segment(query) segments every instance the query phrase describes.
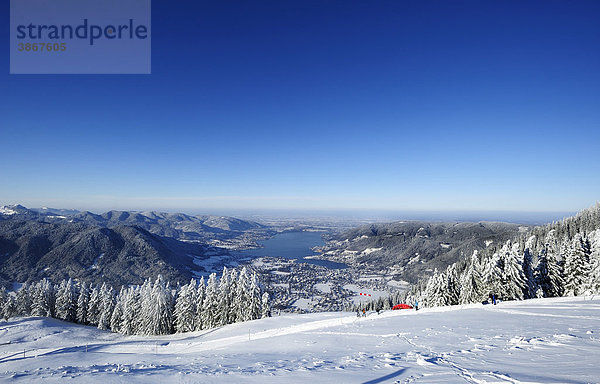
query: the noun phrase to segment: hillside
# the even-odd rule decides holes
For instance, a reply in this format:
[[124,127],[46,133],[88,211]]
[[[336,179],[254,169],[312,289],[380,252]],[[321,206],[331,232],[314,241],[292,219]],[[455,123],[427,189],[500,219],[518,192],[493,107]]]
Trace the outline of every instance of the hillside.
[[225,383],[330,383],[334,382],[357,383],[409,382],[414,383],[594,383],[600,375],[597,359],[600,350],[597,325],[600,320],[600,299],[578,298],[538,299],[485,306],[480,304],[419,310],[391,311],[360,318],[348,313],[325,313],[281,316],[230,325],[212,330],[156,337],[124,336],[48,318],[20,318],[0,322],[0,380],[14,382],[83,383],[106,382],[149,383],[182,382]]
[[405,299],[411,302],[418,300],[423,306],[437,306],[474,303],[486,300],[493,295],[506,300],[518,300],[541,297],[577,296],[588,294],[598,294],[600,290],[600,202],[595,205],[582,211],[574,216],[542,226],[535,227],[526,233],[522,233],[504,242],[487,247],[483,252],[474,252],[471,256],[450,265],[444,270],[437,270],[429,277],[412,286]]
[[5,285],[15,282],[36,281],[44,277],[57,281],[71,277],[95,283],[107,282],[116,286],[142,283],[145,278],[161,274],[172,281],[187,281],[192,275],[191,271],[200,269],[189,255],[203,256],[205,248],[198,244],[190,244],[152,234],[142,228],[130,226],[120,226],[112,228],[105,228],[79,223],[50,223],[34,221],[5,220],[0,222],[0,280]]
[[414,283],[420,278],[428,275],[436,268],[441,269],[466,256],[470,256],[474,250],[482,250],[494,243],[502,242],[517,235],[521,231],[526,231],[528,227],[509,223],[483,222],[476,223],[464,222],[441,222],[437,223],[416,221],[407,221],[403,222],[381,223],[366,225],[331,236],[325,247],[320,248],[323,253],[323,257],[333,261],[342,262],[359,268],[368,269],[393,275],[400,279]]

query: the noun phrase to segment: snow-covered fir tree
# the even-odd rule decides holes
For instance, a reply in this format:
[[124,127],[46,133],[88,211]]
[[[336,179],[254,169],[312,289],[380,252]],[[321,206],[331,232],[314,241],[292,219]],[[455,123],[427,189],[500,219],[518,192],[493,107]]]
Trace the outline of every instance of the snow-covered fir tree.
[[56,317],[59,319],[71,322],[75,322],[77,319],[77,294],[75,286],[72,280],[69,277],[69,280],[63,280],[58,287],[56,295]]
[[590,262],[589,264],[590,248],[589,243],[578,232],[572,241],[565,258],[564,268],[565,284],[565,295],[570,296],[576,296],[581,294],[585,289],[585,283],[588,281],[590,272]]
[[86,282],[82,282],[80,286],[77,304],[76,321],[81,324],[88,324],[88,309],[90,298],[90,293],[89,286]]
[[239,309],[236,305],[238,281],[238,274],[236,269],[231,269],[229,276],[229,290],[228,288],[229,295],[228,300],[230,307],[228,315],[227,324],[235,323],[237,319],[237,315],[236,311]]
[[219,281],[217,297],[217,309],[215,312],[215,317],[214,321],[218,326],[222,326],[227,324],[230,316],[231,308],[231,304],[229,300],[231,296],[229,292],[230,288],[230,283],[228,270],[224,266],[222,275]]
[[445,305],[457,305],[460,293],[459,277],[456,268],[456,264],[451,264],[453,265],[448,266],[444,274],[445,280],[445,288],[443,292],[444,301]]
[[200,330],[205,329],[203,309],[204,308],[205,294],[206,287],[204,277],[201,277],[197,287],[195,298],[196,298],[196,302],[195,306],[196,310],[196,313],[194,321],[194,330]]
[[5,307],[6,303],[8,296],[6,289],[4,286],[0,287],[0,311],[3,311],[4,305]]
[[55,295],[53,286],[48,279],[44,278],[38,283],[31,287],[33,292],[32,297],[31,312],[32,316],[39,316],[52,317],[54,314]]
[[535,268],[533,252],[534,252],[536,241],[536,236],[530,236],[525,243],[525,248],[523,251],[523,255],[522,268],[525,282],[525,286],[523,294],[526,299],[531,298],[535,298],[538,287],[534,276],[535,272],[534,273]]
[[483,277],[481,272],[481,268],[478,259],[476,250],[471,257],[464,271],[461,275],[459,279],[461,289],[459,297],[459,304],[464,304],[482,301],[487,295],[482,294],[483,284]]
[[160,274],[154,283],[151,287],[147,286],[142,292],[143,298],[142,305],[143,327],[142,333],[150,335],[163,335],[172,333],[173,329],[173,311],[171,294],[168,285],[164,281]]
[[589,266],[589,277],[584,285],[584,289],[587,294],[593,294],[600,293],[600,229],[591,232],[589,236],[590,247]]
[[505,300],[520,300],[524,299],[524,292],[526,284],[521,261],[519,255],[519,243],[512,244],[509,240],[501,250],[502,265],[503,265],[502,277],[500,287],[498,291],[499,297]]
[[122,286],[120,291],[116,298],[113,311],[110,318],[110,329],[114,332],[123,333],[122,327],[123,319],[123,309],[126,298],[127,290]]
[[27,282],[21,286],[16,295],[16,311],[17,315],[23,316],[27,316],[31,314],[31,297],[30,286]]
[[211,328],[218,326],[217,319],[218,321],[219,314],[218,289],[216,273],[212,273],[208,278],[205,292],[202,309],[202,323],[204,329]]
[[264,318],[271,317],[271,310],[269,300],[269,296],[268,292],[264,292],[262,297],[261,300],[261,308],[262,312],[261,314],[261,318]]
[[126,335],[141,333],[141,321],[140,317],[141,309],[140,286],[128,288],[125,295],[125,299],[122,306],[122,311],[121,328],[120,332]]
[[88,305],[87,316],[88,324],[92,325],[97,326],[100,319],[100,311],[101,303],[100,290],[94,286],[91,290]]
[[446,279],[443,273],[439,273],[436,268],[433,275],[428,279],[424,294],[420,301],[423,303],[423,306],[431,307],[444,306],[446,303],[445,299]]
[[17,316],[17,305],[15,297],[11,295],[8,295],[5,300],[4,305],[1,309],[1,316],[6,320],[10,319],[12,317]]
[[196,330],[196,323],[195,325],[197,308],[196,306],[197,302],[197,282],[193,279],[187,284],[182,286],[177,294],[174,312],[175,326],[175,332],[190,332]]
[[261,290],[259,281],[258,276],[254,271],[251,276],[250,291],[250,300],[249,304],[250,320],[258,319],[261,318]]
[[236,294],[236,298],[233,304],[234,310],[236,314],[236,322],[247,321],[252,319],[251,311],[249,307],[251,287],[251,280],[249,276],[247,268],[243,267],[238,276]]
[[97,327],[102,330],[106,330],[110,328],[110,322],[115,303],[114,291],[113,288],[105,283],[103,283],[100,290],[99,295],[99,315]]
[[550,230],[546,236],[544,245],[538,258],[538,264],[535,271],[536,284],[541,288],[545,297],[556,297],[562,295],[564,288],[564,281],[562,277],[562,269],[556,257],[557,251],[557,242],[555,234],[555,230]]

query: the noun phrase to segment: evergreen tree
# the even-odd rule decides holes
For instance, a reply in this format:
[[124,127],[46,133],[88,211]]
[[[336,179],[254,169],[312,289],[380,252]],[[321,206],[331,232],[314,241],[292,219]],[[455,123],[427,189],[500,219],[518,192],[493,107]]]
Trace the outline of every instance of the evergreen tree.
[[262,297],[260,286],[256,272],[253,272],[252,274],[250,286],[250,300],[249,304],[250,320],[252,320],[261,318],[261,301]]
[[250,284],[250,280],[247,268],[243,267],[238,276],[237,282],[236,293],[236,299],[232,305],[236,314],[236,322],[246,321],[251,320],[251,311],[249,310],[250,294],[251,289]]
[[87,321],[89,325],[97,326],[99,322],[101,313],[100,312],[101,303],[100,292],[96,286],[91,289],[89,300],[87,314]]
[[230,290],[229,274],[226,267],[224,267],[223,272],[221,278],[219,282],[217,298],[217,305],[218,307],[215,313],[215,317],[214,321],[218,326],[222,326],[227,324],[230,316],[230,310],[231,304],[229,301],[230,297],[229,288]]
[[204,321],[204,311],[205,291],[206,285],[205,287],[204,277],[201,277],[197,288],[195,298],[196,296],[196,304],[195,306],[196,310],[196,314],[194,322],[194,330],[201,330],[206,328]]
[[0,286],[0,314],[3,314],[4,312],[4,308],[6,304],[8,297],[8,295],[6,291],[6,288],[2,286],[1,288]]
[[70,322],[75,322],[77,318],[77,296],[76,292],[75,287],[70,277],[68,281],[63,280],[60,285],[57,291],[56,300],[56,318],[63,320]]
[[202,319],[203,329],[207,329],[212,328],[218,326],[216,320],[218,317],[218,312],[219,308],[218,301],[218,289],[216,275],[217,274],[213,273],[209,276],[207,283],[202,309]]
[[34,286],[32,301],[32,316],[39,316],[52,317],[54,314],[54,305],[55,301],[54,296],[54,288],[52,284],[45,278],[38,283]]
[[430,307],[434,307],[446,305],[445,304],[444,292],[445,288],[445,277],[443,273],[439,273],[435,268],[433,275],[428,279],[424,294],[421,300],[423,306]]
[[175,322],[175,332],[190,332],[196,329],[195,321],[196,319],[197,286],[196,282],[193,278],[189,284],[182,286],[177,296],[176,301],[174,314]]
[[144,319],[143,326],[143,333],[149,335],[163,335],[172,333],[173,327],[173,311],[171,294],[161,275],[159,275],[151,288],[142,289],[142,311]]
[[7,320],[17,315],[17,305],[16,300],[13,296],[9,295],[8,295],[5,301],[2,313],[3,319]]
[[16,315],[21,316],[29,316],[31,313],[31,301],[30,286],[25,282],[19,290],[16,295]]
[[89,287],[84,281],[80,287],[77,302],[77,309],[76,318],[77,322],[84,325],[88,324],[88,309],[90,298],[90,294]]
[[103,283],[100,290],[99,297],[100,302],[99,307],[99,313],[98,328],[102,330],[106,330],[110,328],[110,322],[112,315],[115,303],[114,291],[113,288],[105,283]]
[[477,251],[474,251],[474,253],[471,257],[466,269],[461,275],[459,280],[461,287],[459,298],[459,304],[465,304],[479,302],[484,299],[485,295],[481,292],[483,285],[483,279],[480,266],[477,255]]
[[447,267],[445,274],[444,272],[446,286],[443,293],[444,299],[444,305],[457,305],[460,293],[459,279],[456,268],[456,264],[452,264]]
[[536,268],[536,282],[542,289],[544,293],[544,297],[556,297],[561,296],[564,288],[564,281],[562,278],[562,271],[556,256],[557,252],[557,243],[555,235],[555,230],[551,230],[546,236],[544,246],[538,260],[538,264]]
[[485,274],[484,279],[485,283],[484,287],[488,295],[493,294],[499,296],[503,293],[504,265],[504,259],[501,255],[502,250],[499,252],[494,252],[489,259],[485,259],[486,267],[484,268]]
[[523,293],[526,288],[526,284],[521,262],[520,262],[518,253],[519,251],[519,244],[517,243],[511,244],[509,240],[502,249],[501,254],[504,268],[503,272],[501,288],[499,291],[500,297],[506,300],[522,300],[524,297]]
[[269,294],[265,291],[262,296],[261,305],[262,310],[262,314],[261,317],[264,318],[271,317],[271,310],[269,300]]
[[565,295],[572,296],[576,296],[582,293],[585,289],[584,284],[588,281],[590,272],[589,258],[590,252],[588,243],[582,237],[579,233],[577,233],[571,243],[571,246],[566,255],[564,266],[565,286]]
[[239,310],[239,306],[236,306],[237,294],[238,278],[238,274],[236,269],[231,269],[229,277],[229,290],[228,288],[229,294],[228,301],[230,308],[228,315],[227,324],[231,324],[236,322],[237,318],[237,311]]
[[121,334],[129,335],[141,333],[141,323],[140,318],[141,310],[140,287],[130,287],[127,291],[125,300],[123,304],[121,324]]
[[124,287],[121,287],[119,294],[117,296],[110,320],[110,328],[112,332],[123,333],[122,324],[123,326],[123,311],[124,303],[126,299],[127,292]]
[[536,297],[536,293],[538,288],[536,282],[534,274],[534,268],[533,254],[536,241],[536,236],[532,236],[526,241],[523,257],[523,261],[522,265],[523,273],[525,280],[524,298],[528,299]]
[[140,292],[139,296],[141,305],[140,321],[137,333],[142,334],[149,335],[153,334],[153,326],[152,322],[153,318],[153,314],[155,310],[154,305],[155,305],[154,301],[152,297],[152,284],[149,279],[146,279],[140,288]]
[[585,291],[590,294],[600,294],[600,228],[590,233],[590,267],[589,278],[585,287]]

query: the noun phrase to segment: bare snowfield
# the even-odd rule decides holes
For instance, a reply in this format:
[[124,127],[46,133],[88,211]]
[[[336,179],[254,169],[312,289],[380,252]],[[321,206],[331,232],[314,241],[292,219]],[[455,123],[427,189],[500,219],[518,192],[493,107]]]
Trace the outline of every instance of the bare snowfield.
[[579,297],[506,302],[494,306],[472,305],[419,310],[390,311],[361,318],[349,313],[325,313],[302,315],[287,315],[226,326],[212,330],[158,337],[125,336],[47,318],[23,318],[0,322],[0,382],[156,383],[293,383],[297,382],[350,383],[600,383],[600,298]]

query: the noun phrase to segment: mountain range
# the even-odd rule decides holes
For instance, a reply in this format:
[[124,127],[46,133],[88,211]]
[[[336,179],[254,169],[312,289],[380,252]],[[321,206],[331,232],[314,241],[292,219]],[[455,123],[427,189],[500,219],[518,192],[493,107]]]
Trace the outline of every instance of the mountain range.
[[205,272],[204,268],[193,262],[207,258],[209,253],[227,253],[227,250],[215,248],[210,241],[228,240],[244,244],[268,235],[268,228],[258,223],[222,216],[195,216],[157,212],[142,212],[112,211],[101,214],[53,209],[29,209],[20,205],[0,207],[0,284],[8,286],[12,283],[38,280],[45,277],[55,281],[71,277],[97,283],[108,281],[116,286],[142,283],[144,279],[161,274],[167,279],[174,282],[185,282],[197,273]]

